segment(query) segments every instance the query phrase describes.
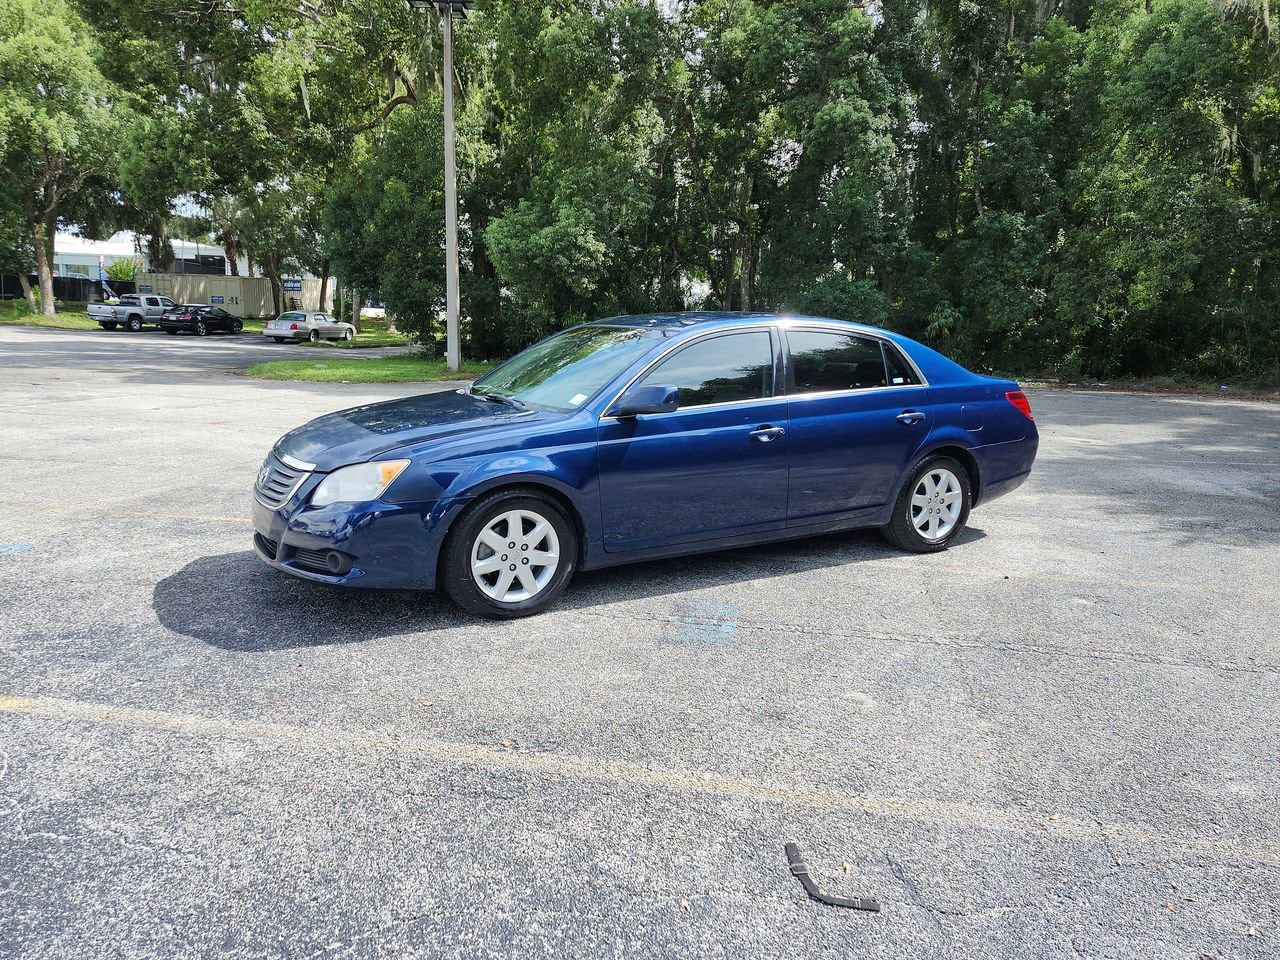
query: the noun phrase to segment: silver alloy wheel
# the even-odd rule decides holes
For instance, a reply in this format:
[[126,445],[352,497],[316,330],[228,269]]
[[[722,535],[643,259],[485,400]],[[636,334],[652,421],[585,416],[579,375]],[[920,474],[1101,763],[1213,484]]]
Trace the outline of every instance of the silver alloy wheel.
[[937,541],[943,539],[951,532],[958,522],[963,505],[963,490],[957,477],[949,469],[938,467],[929,470],[919,478],[912,494],[909,509],[912,524],[918,533],[928,541]]
[[482,592],[493,600],[506,603],[522,602],[536,595],[548,585],[555,575],[560,563],[560,544],[554,527],[548,519],[533,511],[520,509],[506,512],[496,517],[480,532],[472,546],[470,564],[473,579]]

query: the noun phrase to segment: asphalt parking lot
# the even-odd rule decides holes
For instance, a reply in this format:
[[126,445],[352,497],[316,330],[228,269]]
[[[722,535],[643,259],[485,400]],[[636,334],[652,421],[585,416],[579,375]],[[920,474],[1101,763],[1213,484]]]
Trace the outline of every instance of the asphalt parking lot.
[[[1033,393],[1043,443],[1035,475],[1022,490],[975,512],[964,540],[941,556],[904,556],[867,533],[584,574],[551,613],[512,623],[472,622],[438,598],[334,592],[267,570],[249,549],[248,487],[276,436],[316,414],[421,387],[256,382],[227,371],[293,349],[236,341],[0,327],[0,957],[482,956],[1275,958],[1280,944],[1280,405],[1096,393]],[[787,869],[784,842],[797,842],[824,889],[881,899],[878,915],[811,902]]]

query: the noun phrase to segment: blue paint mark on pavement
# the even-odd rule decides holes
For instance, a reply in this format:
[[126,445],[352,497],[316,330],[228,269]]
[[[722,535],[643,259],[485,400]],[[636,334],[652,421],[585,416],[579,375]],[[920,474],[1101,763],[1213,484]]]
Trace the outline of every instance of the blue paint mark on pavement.
[[30,551],[32,548],[32,544],[6,544],[0,543],[0,556],[15,555]]
[[694,606],[688,613],[671,638],[673,643],[708,645],[726,645],[730,643],[737,627],[736,618],[741,608],[735,604],[713,603],[702,603]]

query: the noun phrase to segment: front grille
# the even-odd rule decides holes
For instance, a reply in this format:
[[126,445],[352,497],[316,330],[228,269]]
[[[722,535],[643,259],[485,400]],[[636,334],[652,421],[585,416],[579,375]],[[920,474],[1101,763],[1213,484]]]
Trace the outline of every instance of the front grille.
[[274,510],[286,503],[309,474],[309,470],[287,463],[273,451],[266,459],[259,473],[255,488],[256,495],[260,502]]
[[259,533],[255,532],[254,537],[255,542],[258,547],[268,558],[273,560],[276,558],[278,550],[278,542],[268,538]]

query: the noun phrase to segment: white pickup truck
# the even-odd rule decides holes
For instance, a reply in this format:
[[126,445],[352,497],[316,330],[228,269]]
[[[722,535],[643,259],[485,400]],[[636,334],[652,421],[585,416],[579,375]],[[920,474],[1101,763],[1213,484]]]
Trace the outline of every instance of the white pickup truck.
[[175,302],[168,297],[148,294],[128,294],[120,297],[118,304],[89,304],[87,310],[89,317],[106,330],[114,330],[119,325],[132,332],[139,332],[144,324],[159,325],[162,313],[177,306]]

